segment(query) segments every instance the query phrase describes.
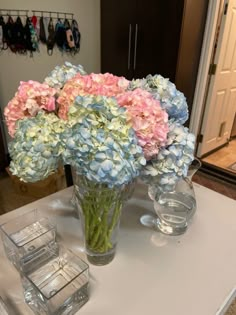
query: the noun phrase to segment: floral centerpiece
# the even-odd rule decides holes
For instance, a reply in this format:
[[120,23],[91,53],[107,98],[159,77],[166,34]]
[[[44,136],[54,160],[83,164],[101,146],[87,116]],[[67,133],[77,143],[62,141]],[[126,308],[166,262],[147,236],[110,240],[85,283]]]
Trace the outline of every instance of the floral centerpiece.
[[[75,66],[68,63],[60,67],[58,65],[47,77],[43,83],[33,81],[21,82],[16,94],[5,108],[5,115],[9,133],[13,138],[9,146],[9,151],[11,158],[10,170],[24,181],[33,182],[45,178],[56,170],[61,163],[71,165],[76,175],[74,178],[76,186],[78,205],[83,223],[86,245],[88,256],[93,263],[102,264],[106,263],[114,257],[116,241],[115,235],[119,225],[119,218],[124,196],[125,187],[138,176],[148,183],[157,181],[168,187],[172,185],[187,172],[188,167],[193,159],[194,137],[183,124],[188,118],[187,104],[184,95],[178,91],[173,83],[159,75],[153,76],[148,76],[144,79],[129,81],[122,77],[118,77],[108,73],[104,74],[87,74],[81,65]],[[104,256],[109,258],[104,260]]]

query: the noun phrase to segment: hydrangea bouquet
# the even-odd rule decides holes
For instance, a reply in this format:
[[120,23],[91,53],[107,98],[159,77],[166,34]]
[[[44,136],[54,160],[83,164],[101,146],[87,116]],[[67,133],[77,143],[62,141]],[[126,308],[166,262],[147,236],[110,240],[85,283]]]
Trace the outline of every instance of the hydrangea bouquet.
[[187,174],[188,168],[193,159],[194,146],[195,138],[183,125],[188,117],[187,103],[183,94],[177,90],[173,83],[159,75],[149,76],[143,79],[129,81],[122,77],[118,77],[108,73],[104,74],[87,74],[81,65],[75,66],[66,62],[62,67],[57,66],[50,74],[43,83],[33,81],[21,82],[17,92],[5,109],[5,115],[9,133],[13,138],[9,146],[9,151],[11,158],[10,170],[24,181],[33,182],[44,178],[56,171],[60,163],[71,165],[79,179],[77,189],[78,204],[84,219],[84,228],[87,249],[92,253],[100,256],[115,249],[114,232],[118,225],[124,187],[138,177],[149,183],[157,181],[167,187],[172,186],[178,179]]

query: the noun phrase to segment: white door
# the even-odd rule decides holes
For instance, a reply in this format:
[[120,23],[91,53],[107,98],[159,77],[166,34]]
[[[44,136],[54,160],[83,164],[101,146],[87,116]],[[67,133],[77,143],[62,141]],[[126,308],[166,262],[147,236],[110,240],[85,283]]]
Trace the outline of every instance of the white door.
[[200,157],[226,143],[230,137],[230,133],[232,128],[236,106],[236,0],[225,0],[225,5],[228,6],[227,13],[224,15],[226,7],[224,6],[222,18],[214,61],[216,65],[216,70],[215,75],[212,75],[206,100],[206,105],[201,130],[201,134],[203,135],[202,142],[198,144],[197,156]]

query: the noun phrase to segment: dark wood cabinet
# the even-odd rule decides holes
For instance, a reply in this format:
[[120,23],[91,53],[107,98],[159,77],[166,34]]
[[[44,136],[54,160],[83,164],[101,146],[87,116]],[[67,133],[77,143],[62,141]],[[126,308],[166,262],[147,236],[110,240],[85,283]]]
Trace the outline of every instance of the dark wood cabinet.
[[5,149],[4,140],[5,140],[4,135],[2,119],[1,108],[0,110],[0,172],[5,170],[5,167],[8,166],[8,157]]
[[190,115],[194,96],[203,37],[208,8],[209,0],[200,0],[196,1],[188,0],[101,0],[101,69],[103,73],[108,72],[121,76],[125,76],[127,79],[138,78],[142,78],[149,74],[160,74],[175,83],[178,89],[184,93],[187,99]]
[[184,0],[122,0],[118,1],[112,0],[101,0],[101,69],[103,73],[110,72],[117,75],[124,76],[129,79],[146,77],[147,74],[154,74],[159,73],[173,81],[175,80],[181,29],[184,4]]
[[132,14],[133,4],[134,1],[127,1],[101,0],[101,69],[103,73],[108,72],[112,73],[119,76],[125,76],[130,78],[132,73],[131,64],[131,49],[133,52],[133,47],[130,46],[134,44],[132,40],[133,31],[132,27],[134,27],[134,15]]

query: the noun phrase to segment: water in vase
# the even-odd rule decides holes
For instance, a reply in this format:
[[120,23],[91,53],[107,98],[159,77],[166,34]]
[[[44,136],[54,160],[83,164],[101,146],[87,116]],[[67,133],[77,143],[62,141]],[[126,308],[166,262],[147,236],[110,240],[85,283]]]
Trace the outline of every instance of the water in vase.
[[181,234],[187,229],[188,224],[195,212],[196,208],[196,202],[195,198],[191,195],[183,192],[166,192],[161,195],[158,202],[154,202],[154,207],[158,217],[156,222],[157,226],[160,230],[166,234],[176,235]]

